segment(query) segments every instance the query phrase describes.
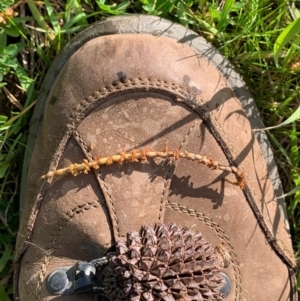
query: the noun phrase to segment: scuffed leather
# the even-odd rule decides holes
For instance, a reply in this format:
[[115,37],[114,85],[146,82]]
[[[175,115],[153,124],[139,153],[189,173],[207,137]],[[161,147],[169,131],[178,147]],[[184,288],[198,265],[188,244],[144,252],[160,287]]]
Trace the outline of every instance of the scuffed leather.
[[[274,248],[240,188],[224,181],[225,176],[235,180],[232,175],[184,160],[154,160],[146,164],[132,162],[101,167],[99,171],[75,177],[68,175],[43,181],[39,177],[48,171],[67,166],[72,162],[80,163],[84,159],[92,160],[93,156],[103,156],[145,147],[161,150],[165,147],[186,150],[208,156],[225,165],[229,164],[228,159],[209,126],[195,110],[196,106],[203,106],[232,156],[247,176],[247,183],[267,227],[285,252],[286,258],[293,262],[292,246],[276,201],[274,193],[261,152],[242,107],[229,85],[214,66],[187,46],[163,37],[124,34],[97,38],[87,43],[72,56],[59,75],[49,95],[42,128],[37,139],[28,176],[28,191],[17,246],[17,268],[19,272],[18,299],[23,300],[92,300],[92,295],[85,295],[54,297],[50,296],[45,285],[46,276],[57,267],[70,265],[79,260],[89,260],[102,256],[115,240],[124,238],[128,231],[138,230],[143,223],[153,226],[155,222],[176,223],[181,226],[192,226],[214,245],[225,242],[232,256],[231,264],[225,271],[232,281],[232,291],[225,301],[276,300],[289,300],[291,287],[287,262]],[[185,104],[183,92],[196,101],[195,106]]]

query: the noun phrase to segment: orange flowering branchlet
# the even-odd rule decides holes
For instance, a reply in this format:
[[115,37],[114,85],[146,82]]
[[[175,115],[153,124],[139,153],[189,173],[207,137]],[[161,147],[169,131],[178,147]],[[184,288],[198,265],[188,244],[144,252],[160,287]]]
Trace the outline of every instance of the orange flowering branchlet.
[[90,161],[84,159],[82,163],[76,163],[72,164],[67,167],[53,171],[51,171],[41,177],[43,179],[50,178],[56,176],[62,176],[66,174],[72,174],[74,177],[82,173],[86,174],[92,169],[99,169],[101,165],[110,165],[114,163],[122,164],[127,161],[128,162],[137,162],[144,163],[148,162],[148,159],[159,158],[165,159],[172,158],[176,160],[181,159],[185,159],[193,161],[197,163],[203,164],[211,169],[217,169],[229,172],[234,174],[236,178],[236,181],[225,180],[230,183],[238,186],[242,189],[244,189],[246,185],[246,181],[244,172],[233,166],[226,166],[221,164],[213,159],[197,154],[192,153],[185,151],[180,151],[177,149],[170,151],[166,148],[162,151],[157,151],[146,149],[138,150],[134,149],[130,152],[127,153],[123,151],[118,154],[110,156],[104,157],[97,157]]

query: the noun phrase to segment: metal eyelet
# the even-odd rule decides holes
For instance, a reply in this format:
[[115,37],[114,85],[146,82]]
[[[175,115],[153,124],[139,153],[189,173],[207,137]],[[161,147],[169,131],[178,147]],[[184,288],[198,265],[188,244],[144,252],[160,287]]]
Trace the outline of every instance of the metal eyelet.
[[88,291],[94,286],[94,279],[96,272],[96,268],[92,264],[85,262],[77,262],[74,266],[68,267],[61,267],[55,270],[48,276],[47,281],[47,288],[50,293],[54,295],[62,295],[78,293]]
[[222,298],[226,298],[229,294],[231,290],[231,281],[229,277],[224,273],[222,271],[221,275],[223,278],[224,279],[224,283],[221,289],[220,290],[221,296]]
[[107,257],[103,257],[87,262],[78,262],[71,266],[64,267],[60,267],[55,270],[47,277],[46,284],[48,291],[53,295],[64,295],[73,294],[92,291],[101,291],[101,288],[97,284],[96,276],[97,268],[101,268],[107,264]]

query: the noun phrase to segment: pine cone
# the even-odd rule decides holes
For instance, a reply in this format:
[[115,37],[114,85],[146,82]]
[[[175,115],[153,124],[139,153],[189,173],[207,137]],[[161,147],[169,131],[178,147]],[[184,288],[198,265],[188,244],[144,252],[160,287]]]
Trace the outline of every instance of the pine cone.
[[176,224],[171,224],[168,228],[163,224],[158,224],[153,228],[144,225],[139,233],[133,232],[128,234],[127,243],[120,241],[117,243],[116,252],[107,254],[108,263],[99,276],[102,280],[103,294],[107,299],[115,301],[127,300],[138,301],[136,300],[150,301],[159,300],[168,301],[183,300],[187,301],[202,300],[223,300],[220,296],[220,289],[223,283],[223,279],[220,273],[220,264],[214,250],[208,242],[202,238],[201,233],[196,233],[187,228],[179,228]]

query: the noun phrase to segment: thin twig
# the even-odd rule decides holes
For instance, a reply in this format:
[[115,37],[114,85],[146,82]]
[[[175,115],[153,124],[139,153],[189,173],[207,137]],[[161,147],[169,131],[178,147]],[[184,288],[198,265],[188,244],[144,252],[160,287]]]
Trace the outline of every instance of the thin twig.
[[[22,67],[23,65],[24,69],[28,70],[28,53],[29,53],[27,49],[25,48],[20,51]],[[19,8],[19,13],[21,18],[24,18],[26,15],[26,11],[25,6],[23,3]],[[22,35],[21,40],[24,44],[25,43],[25,39]],[[25,24],[25,22],[20,23],[24,26]]]
[[18,176],[15,180],[15,188],[13,193],[6,207],[5,212],[5,220],[7,220],[7,216],[10,205],[12,204],[15,199],[16,193],[18,190]]
[[4,86],[2,88],[7,97],[11,103],[22,111],[23,110],[23,106],[22,105],[9,90]]
[[296,20],[296,18],[295,14],[293,10],[295,6],[295,3],[293,3],[287,2],[287,7],[290,15],[293,20]]

